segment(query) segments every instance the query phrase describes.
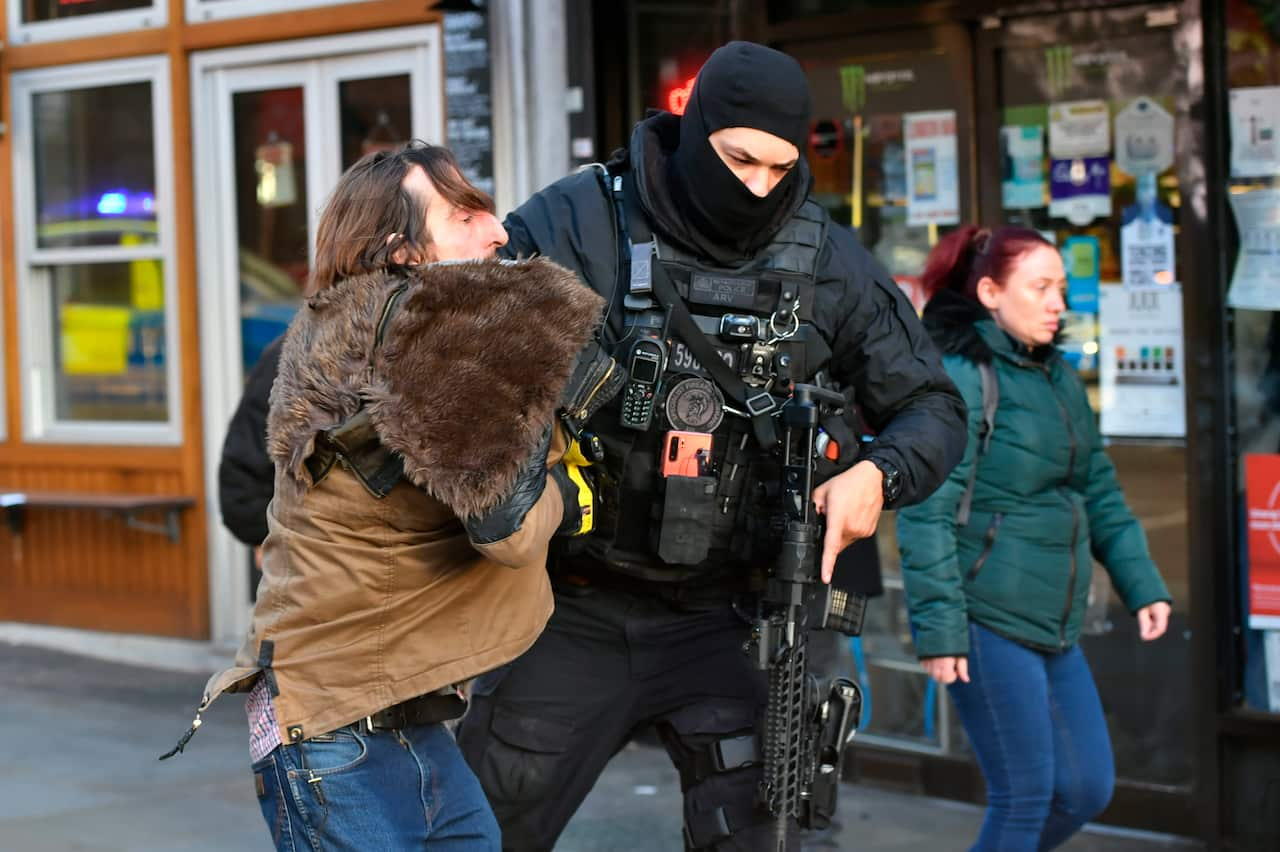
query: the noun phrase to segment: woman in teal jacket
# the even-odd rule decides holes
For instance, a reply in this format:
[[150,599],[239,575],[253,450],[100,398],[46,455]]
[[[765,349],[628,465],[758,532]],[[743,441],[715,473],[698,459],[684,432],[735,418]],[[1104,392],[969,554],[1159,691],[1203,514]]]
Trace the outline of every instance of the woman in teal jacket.
[[[941,240],[927,261],[923,282],[931,297],[923,318],[969,408],[969,441],[962,461],[929,500],[898,512],[897,527],[903,575],[917,653],[928,675],[949,689],[986,779],[989,807],[975,850],[1046,850],[1056,847],[1107,806],[1115,780],[1111,746],[1097,691],[1078,643],[1094,557],[1105,566],[1122,601],[1139,619],[1142,640],[1157,639],[1167,628],[1171,597],[1150,557],[1144,532],[1126,505],[1101,441],[1083,384],[1053,344],[1064,309],[1065,274],[1059,252],[1037,232],[1020,228],[978,229],[970,225]],[[996,382],[985,399],[998,401],[990,434],[985,434],[983,364],[990,365]],[[972,488],[966,519],[960,508]]]

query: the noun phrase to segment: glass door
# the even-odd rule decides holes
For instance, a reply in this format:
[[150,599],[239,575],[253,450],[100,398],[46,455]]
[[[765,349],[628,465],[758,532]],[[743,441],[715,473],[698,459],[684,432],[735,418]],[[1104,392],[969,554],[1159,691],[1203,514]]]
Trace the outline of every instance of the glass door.
[[194,57],[197,202],[207,467],[209,483],[211,562],[215,635],[238,632],[257,584],[254,569],[223,572],[223,564],[252,565],[251,556],[222,529],[217,507],[217,465],[226,428],[242,393],[244,380],[271,342],[283,333],[304,298],[319,215],[341,172],[369,151],[391,148],[414,137],[439,143],[444,137],[441,68],[437,27],[432,26],[212,53]]
[[[973,141],[971,42],[968,33],[958,26],[937,28],[784,47],[804,65],[813,95],[813,122],[807,157],[814,175],[814,196],[839,224],[851,227],[920,311],[925,303],[919,281],[927,254],[942,234],[973,218],[976,209],[972,163]],[[945,755],[964,751],[966,747],[947,701],[922,671],[915,657],[907,618],[892,513],[885,514],[876,537],[885,596],[870,603],[862,638],[853,641],[853,654],[866,696],[863,723],[857,742],[894,749]]]
[[[1120,787],[1116,802],[1123,808],[1125,789],[1188,791],[1193,781],[1191,666],[1185,376],[1182,294],[1210,284],[1182,273],[1192,268],[1180,234],[1184,201],[1203,191],[1203,170],[1182,169],[1193,126],[1188,106],[1189,42],[1180,36],[1178,8],[1156,5],[1010,19],[980,35],[980,86],[989,100],[982,131],[984,221],[1013,223],[1039,229],[1060,247],[1068,274],[1068,313],[1062,346],[1086,384],[1127,501],[1144,526],[1154,559],[1174,597],[1174,613],[1166,637],[1150,644],[1139,640],[1136,621],[1113,591],[1102,566],[1096,563],[1082,646],[1090,662],[1108,718]],[[1181,831],[1175,820],[1147,812],[1144,821]],[[1182,183],[1190,173],[1200,186]]]

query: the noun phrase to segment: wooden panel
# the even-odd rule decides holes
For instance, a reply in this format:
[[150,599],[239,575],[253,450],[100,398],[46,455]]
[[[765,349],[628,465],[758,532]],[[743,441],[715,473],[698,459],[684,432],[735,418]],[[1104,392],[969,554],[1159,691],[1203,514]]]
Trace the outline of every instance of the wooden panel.
[[83,62],[108,60],[128,57],[159,54],[164,51],[167,41],[166,29],[156,28],[87,38],[20,45],[5,45],[5,57],[10,70],[22,70]]
[[[165,536],[129,528],[121,517],[91,510],[26,508],[22,532],[15,534],[7,524],[0,525],[0,620],[24,621],[96,629],[151,633],[197,638],[208,634],[207,587],[204,558],[192,558],[203,547],[202,510],[199,504],[181,514],[181,539],[174,544]],[[42,490],[152,494],[185,492],[180,472],[111,468],[52,469],[44,466],[0,467],[0,485],[6,490]],[[159,522],[164,517],[158,513],[143,518]]]
[[183,31],[183,44],[188,51],[277,41],[287,38],[306,38],[375,29],[429,23],[440,19],[440,13],[430,11],[436,0],[376,0],[376,2],[353,3],[292,12],[187,25]]

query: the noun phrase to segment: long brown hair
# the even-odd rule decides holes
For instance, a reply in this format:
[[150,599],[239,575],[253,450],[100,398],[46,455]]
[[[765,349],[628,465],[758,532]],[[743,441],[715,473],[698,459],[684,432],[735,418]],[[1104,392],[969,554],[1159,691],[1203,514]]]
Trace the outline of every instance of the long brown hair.
[[305,293],[308,297],[352,276],[405,265],[394,260],[399,255],[420,263],[429,257],[431,237],[426,226],[426,203],[403,187],[402,182],[412,166],[422,167],[440,198],[459,209],[493,211],[492,199],[465,179],[452,153],[446,148],[415,140],[395,150],[373,152],[362,157],[342,175],[326,203],[317,228],[315,258]]

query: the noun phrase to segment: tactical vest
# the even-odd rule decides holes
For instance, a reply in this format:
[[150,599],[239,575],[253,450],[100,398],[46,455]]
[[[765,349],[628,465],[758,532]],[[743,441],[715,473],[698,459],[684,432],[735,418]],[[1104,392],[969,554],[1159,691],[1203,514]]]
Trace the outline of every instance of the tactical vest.
[[[778,464],[767,441],[775,410],[786,399],[791,382],[814,382],[832,355],[813,321],[818,257],[825,240],[828,219],[821,207],[809,199],[749,263],[733,269],[709,266],[657,236],[636,200],[632,171],[605,176],[605,190],[613,203],[619,232],[619,274],[603,345],[624,369],[635,341],[646,337],[660,341],[666,352],[648,429],[624,428],[619,421],[628,402],[625,390],[593,418],[590,428],[603,447],[603,461],[594,468],[601,502],[595,533],[580,545],[592,559],[620,572],[651,581],[713,580],[769,558],[776,547],[771,508],[777,492]],[[706,342],[702,351],[719,357],[738,381],[739,400],[704,366],[658,293],[657,278],[663,275]],[[662,476],[664,437],[672,428],[712,434],[712,453],[683,475]]]

